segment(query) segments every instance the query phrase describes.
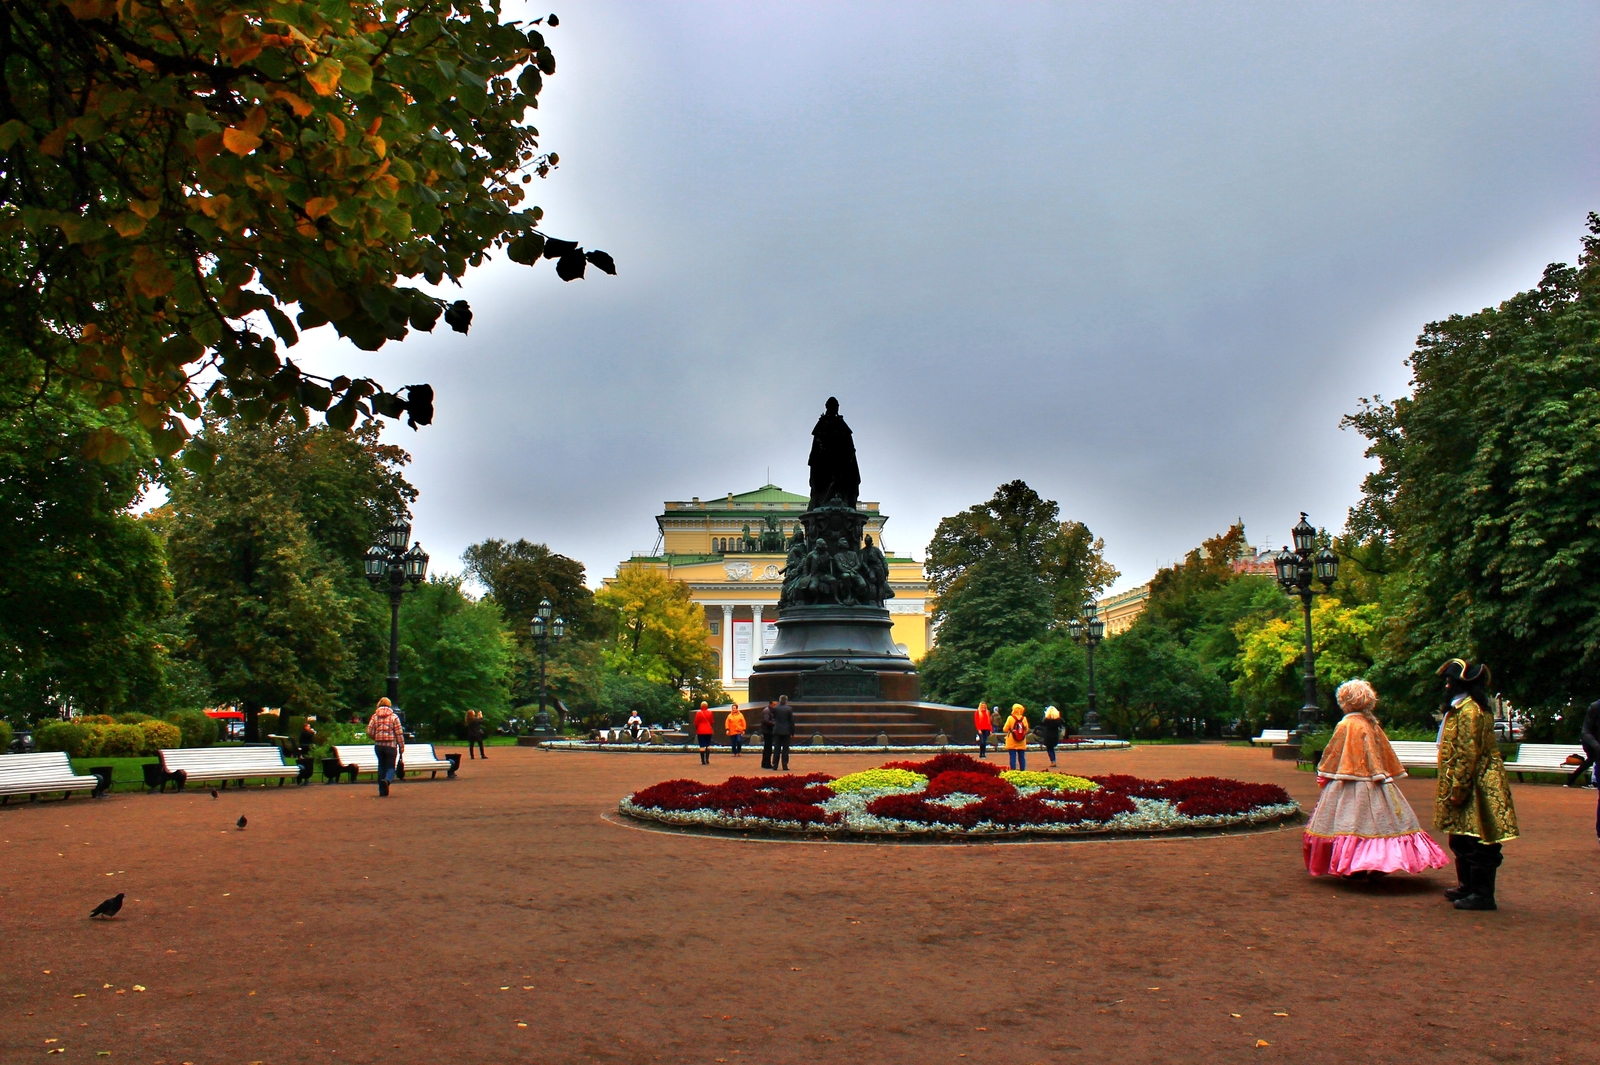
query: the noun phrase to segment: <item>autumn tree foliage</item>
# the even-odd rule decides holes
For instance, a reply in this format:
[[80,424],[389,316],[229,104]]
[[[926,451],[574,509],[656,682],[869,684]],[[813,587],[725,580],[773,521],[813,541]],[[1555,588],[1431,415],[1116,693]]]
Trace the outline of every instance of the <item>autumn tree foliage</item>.
[[[162,455],[177,453],[204,412],[253,423],[291,418],[303,428],[318,411],[334,427],[347,429],[361,416],[405,417],[414,427],[432,420],[432,388],[308,374],[284,356],[304,330],[328,324],[364,350],[444,322],[465,333],[472,315],[466,301],[446,302],[407,283],[457,281],[497,249],[521,264],[549,258],[566,281],[583,276],[587,264],[614,273],[610,256],[542,233],[540,208],[525,203],[525,185],[559,163],[523,120],[556,65],[545,34],[558,20],[504,21],[498,0],[33,0],[0,5],[0,269],[6,300],[0,319],[0,372],[40,394],[61,383],[80,389],[99,407],[128,407]],[[88,439],[87,452],[116,462],[130,453],[127,433],[108,423]],[[199,441],[184,453],[190,468],[208,467],[212,453]]]

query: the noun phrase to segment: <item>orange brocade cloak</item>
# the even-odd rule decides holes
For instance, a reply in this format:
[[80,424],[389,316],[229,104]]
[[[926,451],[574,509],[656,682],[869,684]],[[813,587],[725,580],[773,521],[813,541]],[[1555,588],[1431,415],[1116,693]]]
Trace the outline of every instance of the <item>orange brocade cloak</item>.
[[1361,713],[1353,713],[1345,716],[1337,726],[1318,766],[1318,778],[1325,779],[1371,781],[1396,779],[1407,775],[1385,734]]

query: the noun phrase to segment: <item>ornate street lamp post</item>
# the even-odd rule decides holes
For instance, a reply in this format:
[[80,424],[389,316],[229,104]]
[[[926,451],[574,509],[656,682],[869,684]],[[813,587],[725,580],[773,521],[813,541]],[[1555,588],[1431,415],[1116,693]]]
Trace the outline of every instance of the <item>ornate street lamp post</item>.
[[1098,738],[1108,735],[1100,724],[1096,707],[1096,693],[1094,667],[1094,652],[1104,636],[1105,622],[1099,617],[1097,604],[1093,598],[1086,598],[1082,605],[1080,618],[1072,618],[1068,624],[1069,633],[1074,640],[1084,644],[1087,654],[1088,679],[1087,710],[1079,735],[1091,738]]
[[[1299,745],[1318,723],[1321,713],[1317,698],[1312,626],[1312,600],[1315,595],[1329,593],[1338,575],[1338,558],[1329,548],[1315,550],[1316,530],[1308,523],[1306,512],[1301,512],[1300,520],[1291,530],[1294,543],[1292,552],[1286,545],[1281,551],[1275,563],[1277,579],[1285,592],[1302,600],[1304,624],[1304,704],[1299,712],[1298,727],[1290,738],[1290,745]],[[1324,588],[1319,592],[1313,588],[1313,581],[1321,582]]]
[[377,540],[364,556],[365,575],[374,586],[381,589],[386,585],[391,603],[391,625],[390,650],[386,693],[392,706],[399,708],[398,614],[402,596],[408,583],[414,586],[425,580],[429,557],[418,542],[407,549],[412,526],[402,516],[398,515],[381,531]]
[[[546,598],[541,600],[531,624],[532,635],[540,657],[539,711],[535,723],[535,734],[539,736],[550,735],[552,731],[547,710],[546,654],[551,641],[558,642],[564,637],[565,619],[558,616],[552,617],[554,613],[552,603]],[[563,716],[561,723],[563,730],[566,723]]]

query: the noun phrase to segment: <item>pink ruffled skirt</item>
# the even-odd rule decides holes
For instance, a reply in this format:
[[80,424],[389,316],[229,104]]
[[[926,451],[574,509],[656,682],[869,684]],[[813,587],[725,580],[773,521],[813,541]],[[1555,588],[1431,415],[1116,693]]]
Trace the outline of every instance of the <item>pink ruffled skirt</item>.
[[1417,873],[1447,865],[1450,859],[1423,828],[1398,787],[1392,782],[1333,780],[1325,786],[1303,836],[1303,856],[1310,875],[1349,875],[1362,872],[1400,872]]

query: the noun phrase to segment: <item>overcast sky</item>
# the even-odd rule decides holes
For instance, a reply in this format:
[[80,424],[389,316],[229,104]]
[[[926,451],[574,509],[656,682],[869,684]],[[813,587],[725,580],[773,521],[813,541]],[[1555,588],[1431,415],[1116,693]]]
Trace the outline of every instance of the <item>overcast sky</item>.
[[562,165],[533,191],[549,233],[612,252],[620,272],[563,285],[550,269],[495,262],[468,277],[472,334],[421,334],[369,356],[319,338],[297,350],[309,366],[371,372],[390,387],[427,380],[439,391],[436,424],[386,434],[413,452],[417,532],[440,570],[459,570],[462,548],[485,537],[528,538],[585,562],[593,584],[633,552],[651,550],[661,501],[750,490],[767,480],[803,493],[810,428],[831,394],[856,433],[864,498],[882,502],[889,548],[921,556],[937,522],[1020,477],[1103,538],[1127,588],[1242,516],[1253,544],[1282,543],[1302,508],[1318,524],[1341,527],[1366,468],[1361,440],[1337,425],[1363,395],[1403,393],[1407,352],[1426,321],[1479,309],[1534,285],[1547,262],[1575,260],[1586,212],[1600,207],[1600,7],[1592,3],[1488,4],[680,4],[562,3],[550,39],[559,64],[531,118]]

